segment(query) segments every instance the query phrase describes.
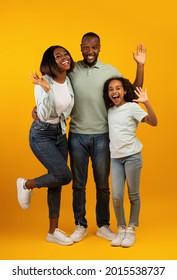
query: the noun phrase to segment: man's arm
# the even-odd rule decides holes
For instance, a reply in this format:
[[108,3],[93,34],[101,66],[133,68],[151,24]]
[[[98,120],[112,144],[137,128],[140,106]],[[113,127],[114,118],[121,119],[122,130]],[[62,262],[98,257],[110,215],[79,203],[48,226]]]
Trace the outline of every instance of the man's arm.
[[133,51],[133,57],[134,59],[137,63],[136,77],[134,82],[133,84],[134,88],[138,87],[142,87],[143,86],[144,76],[144,67],[146,56],[146,49],[143,44],[138,44],[137,47],[137,51],[135,54]]
[[40,121],[40,120],[37,114],[37,107],[35,106],[32,111],[32,117],[34,120],[35,121]]

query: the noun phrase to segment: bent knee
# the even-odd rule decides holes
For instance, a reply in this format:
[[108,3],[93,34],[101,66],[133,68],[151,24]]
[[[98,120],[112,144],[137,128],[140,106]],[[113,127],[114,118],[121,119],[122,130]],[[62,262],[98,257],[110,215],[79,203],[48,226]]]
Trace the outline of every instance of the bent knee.
[[63,176],[59,175],[56,176],[58,180],[58,181],[60,184],[61,185],[66,185],[70,183],[72,179],[72,174],[69,170],[67,173],[63,174]]

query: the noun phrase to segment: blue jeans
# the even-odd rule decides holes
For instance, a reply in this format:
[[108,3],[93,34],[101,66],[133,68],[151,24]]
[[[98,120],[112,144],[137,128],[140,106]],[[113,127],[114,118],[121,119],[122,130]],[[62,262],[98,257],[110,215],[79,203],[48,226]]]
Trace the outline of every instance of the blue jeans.
[[110,216],[109,211],[109,203],[110,193],[108,179],[110,171],[110,159],[109,142],[109,138],[107,133],[103,134],[82,134],[74,133],[70,132],[68,141],[69,145],[70,158],[71,164],[71,168],[73,176],[73,207],[75,222],[76,225],[81,225],[87,228],[86,211],[86,186],[88,174],[88,168],[89,158],[91,159],[93,172],[94,180],[96,184],[96,216],[98,228],[104,225],[109,225],[109,220]]
[[52,124],[40,121],[41,122],[33,122],[31,127],[29,136],[30,146],[33,152],[38,159],[44,166],[48,171],[48,173],[34,179],[35,184],[38,188],[43,187],[48,187],[48,196],[49,218],[57,218],[59,215],[60,205],[61,191],[62,185],[69,184],[72,179],[71,171],[67,165],[68,149],[67,139],[65,134],[62,134],[60,124]]
[[139,192],[140,178],[140,174],[142,166],[142,159],[141,152],[133,155],[121,158],[112,158],[112,194],[114,210],[118,226],[126,225],[124,210],[123,201],[124,203],[124,193],[125,181],[127,181],[129,199],[131,204],[130,211],[129,225],[139,226],[138,217],[139,219],[140,205],[140,196]]

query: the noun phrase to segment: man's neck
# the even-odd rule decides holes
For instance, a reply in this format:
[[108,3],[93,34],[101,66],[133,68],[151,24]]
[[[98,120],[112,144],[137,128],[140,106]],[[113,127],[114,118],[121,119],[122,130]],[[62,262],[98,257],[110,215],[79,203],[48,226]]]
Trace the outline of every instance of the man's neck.
[[97,61],[97,60],[90,64],[91,63],[89,63],[85,60],[83,60],[84,64],[85,64],[89,67],[91,68],[92,67],[96,65]]

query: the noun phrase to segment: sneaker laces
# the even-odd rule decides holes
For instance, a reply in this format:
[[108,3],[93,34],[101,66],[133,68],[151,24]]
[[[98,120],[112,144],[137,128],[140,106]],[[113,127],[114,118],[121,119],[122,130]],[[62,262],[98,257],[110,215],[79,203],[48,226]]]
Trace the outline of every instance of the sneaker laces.
[[110,232],[110,233],[114,233],[110,228],[108,225],[104,225],[104,228]]
[[84,227],[80,225],[76,225],[75,233],[76,232],[77,232],[84,228]]
[[24,200],[28,203],[32,195],[33,194],[31,189],[27,189],[26,187],[25,191],[27,191],[23,193],[25,194]]
[[58,228],[57,228],[54,230],[60,232],[66,236],[66,233],[60,229]]
[[126,231],[126,233],[125,238],[129,238],[128,239],[133,237],[134,235],[135,237],[135,230],[132,228],[128,228]]

